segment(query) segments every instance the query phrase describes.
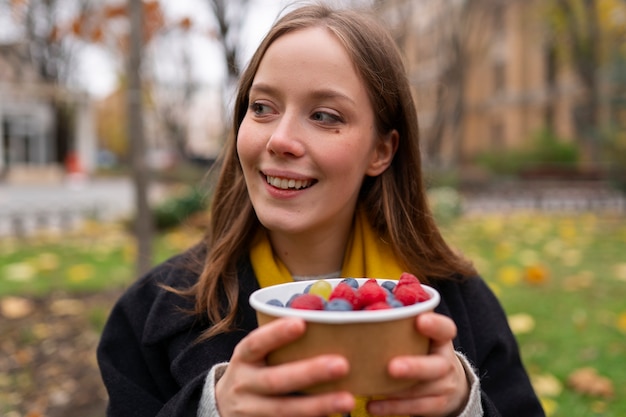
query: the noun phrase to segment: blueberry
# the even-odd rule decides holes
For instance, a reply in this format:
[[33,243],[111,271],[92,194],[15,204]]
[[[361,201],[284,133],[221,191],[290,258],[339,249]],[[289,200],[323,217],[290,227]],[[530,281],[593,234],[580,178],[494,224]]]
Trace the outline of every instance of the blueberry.
[[386,281],[382,283],[381,286],[391,292],[393,292],[394,289],[396,285],[397,284],[393,281]]
[[284,307],[284,305],[280,300],[276,299],[271,299],[267,301],[266,304],[280,307]]
[[390,307],[395,308],[404,307],[404,305],[398,300],[394,298],[395,299],[389,300],[387,302]]
[[387,297],[386,301],[389,306],[393,308],[403,307],[404,305],[398,300],[395,297],[392,293],[388,293],[388,297]]
[[314,283],[311,283],[307,285],[303,291],[304,294],[309,293],[311,288]]
[[341,283],[345,283],[352,287],[356,289],[358,289],[359,285],[357,280],[354,278],[350,278],[344,278],[341,282]]
[[325,310],[332,311],[349,311],[353,310],[351,303],[344,299],[338,298],[331,300],[325,305]]

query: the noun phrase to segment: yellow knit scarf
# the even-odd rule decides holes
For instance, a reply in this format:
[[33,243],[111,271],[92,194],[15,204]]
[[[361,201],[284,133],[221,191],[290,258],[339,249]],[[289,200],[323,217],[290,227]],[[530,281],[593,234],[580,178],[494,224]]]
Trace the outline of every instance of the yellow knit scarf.
[[[356,216],[342,266],[341,277],[364,277],[398,279],[402,272],[406,270],[397,259],[390,246],[377,235],[367,220],[365,214],[360,211]],[[292,276],[285,266],[274,254],[269,240],[266,233],[260,233],[252,247],[250,253],[251,262],[260,287],[265,287],[293,281]],[[369,415],[366,410],[367,398],[357,397],[356,407],[350,415],[354,417],[365,417]]]

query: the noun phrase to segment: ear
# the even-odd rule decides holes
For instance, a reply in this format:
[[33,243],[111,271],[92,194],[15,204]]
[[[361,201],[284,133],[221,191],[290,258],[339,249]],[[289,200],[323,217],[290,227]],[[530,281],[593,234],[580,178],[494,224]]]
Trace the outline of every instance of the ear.
[[392,161],[397,149],[399,140],[399,133],[394,129],[384,136],[383,136],[378,139],[372,155],[372,159],[366,173],[369,176],[377,176],[384,172],[388,168]]

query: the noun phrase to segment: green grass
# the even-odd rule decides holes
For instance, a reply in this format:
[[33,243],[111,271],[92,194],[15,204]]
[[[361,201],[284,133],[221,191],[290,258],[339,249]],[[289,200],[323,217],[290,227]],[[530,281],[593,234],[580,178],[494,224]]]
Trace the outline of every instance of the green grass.
[[[550,415],[573,417],[616,417],[626,415],[626,303],[626,218],[617,216],[512,214],[467,217],[446,221],[442,231],[449,242],[473,261],[481,274],[498,295],[509,317],[519,342],[524,362]],[[123,229],[109,225],[92,224],[74,236],[43,236],[23,241],[0,239],[0,295],[39,296],[55,291],[75,292],[96,291],[125,287],[135,279],[133,261],[134,241]],[[591,367],[612,382],[615,391],[612,398],[586,395],[571,388],[567,382],[571,372],[584,367]],[[155,263],[189,247],[200,235],[185,229],[161,234],[155,241]],[[89,322],[96,329],[101,328],[107,313],[98,310],[90,313]]]
[[[23,240],[9,239],[0,240],[0,297],[8,295],[42,296],[54,291],[61,291],[71,293],[91,292],[125,287],[136,277],[134,263],[135,243],[133,238],[122,226],[89,224],[85,228],[70,236],[42,235]],[[197,241],[200,236],[199,232],[190,230],[176,230],[159,235],[154,244],[154,262],[157,263],[185,249]]]
[[[498,295],[508,316],[530,318],[532,325],[518,328],[514,326],[524,362],[532,376],[538,379],[547,377],[556,382],[544,389],[538,384],[538,391],[553,416],[626,416],[626,367],[623,362],[626,357],[626,220],[622,217],[587,215],[556,216],[517,214],[461,219],[445,226],[444,234],[453,245],[475,261],[477,268]],[[611,380],[616,391],[612,398],[584,395],[569,387],[567,381],[571,372],[584,367],[596,368],[598,374]]]

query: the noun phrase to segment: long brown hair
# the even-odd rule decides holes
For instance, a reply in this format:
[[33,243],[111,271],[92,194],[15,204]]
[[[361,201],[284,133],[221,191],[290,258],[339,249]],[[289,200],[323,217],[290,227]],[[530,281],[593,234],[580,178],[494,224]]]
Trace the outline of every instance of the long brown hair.
[[399,134],[398,149],[390,166],[381,176],[365,178],[358,198],[375,230],[392,245],[401,262],[423,281],[448,278],[453,275],[469,275],[475,273],[470,264],[452,251],[443,239],[434,221],[428,206],[422,176],[416,111],[401,56],[393,40],[380,23],[368,13],[316,4],[302,7],[289,12],[277,21],[263,40],[240,78],[235,102],[232,127],[222,158],[221,169],[212,199],[210,226],[206,234],[207,256],[198,282],[185,293],[195,296],[195,309],[197,314],[207,313],[212,326],[203,334],[204,339],[231,329],[234,325],[237,310],[238,288],[237,264],[248,251],[253,238],[261,226],[251,205],[236,149],[238,131],[249,105],[249,92],[260,63],[269,46],[279,37],[295,30],[312,27],[324,27],[334,33],[346,49],[362,79],[374,106],[377,129],[381,135],[396,129]]

